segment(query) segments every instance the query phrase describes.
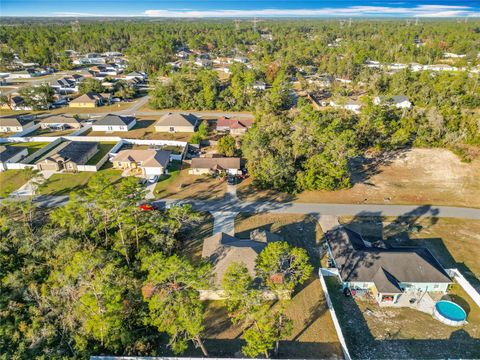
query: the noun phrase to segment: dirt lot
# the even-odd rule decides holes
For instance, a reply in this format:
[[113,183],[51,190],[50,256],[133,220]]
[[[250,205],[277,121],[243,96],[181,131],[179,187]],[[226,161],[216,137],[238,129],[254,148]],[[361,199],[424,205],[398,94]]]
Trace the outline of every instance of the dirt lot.
[[424,218],[418,219],[414,218],[374,217],[341,217],[339,221],[367,238],[381,239],[392,245],[419,246],[427,246],[445,268],[459,268],[464,276],[480,291],[480,221],[459,219],[441,218]]
[[158,198],[169,198],[182,199],[186,198],[197,199],[220,199],[224,197],[226,190],[226,182],[224,179],[214,178],[204,175],[205,176],[192,175],[188,174],[188,164],[183,164],[182,166],[176,165],[169,169],[169,175],[163,175],[155,187],[155,196]]
[[358,359],[365,359],[369,358],[378,359],[412,359],[465,358],[478,358],[480,354],[480,310],[459,285],[454,285],[450,292],[467,303],[468,324],[461,327],[452,327],[445,325],[434,319],[431,315],[407,308],[381,308],[369,301],[356,301],[351,298],[346,298],[340,290],[340,285],[335,277],[326,278],[331,297],[352,357]]
[[302,202],[346,203],[401,204],[425,204],[450,205],[472,207],[480,207],[480,159],[478,158],[469,164],[461,162],[459,158],[448,150],[440,149],[413,149],[397,153],[383,159],[383,161],[357,166],[353,179],[354,184],[351,189],[331,192],[323,191],[310,191],[291,196],[276,192],[256,191],[251,185],[251,178],[239,185],[238,194],[242,199],[272,198],[280,201],[291,200]]

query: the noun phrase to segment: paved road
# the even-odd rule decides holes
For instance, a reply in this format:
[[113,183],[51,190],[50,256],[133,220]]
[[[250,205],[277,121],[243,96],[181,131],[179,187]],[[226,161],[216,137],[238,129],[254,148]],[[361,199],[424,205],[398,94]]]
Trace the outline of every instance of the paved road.
[[[462,218],[476,220],[480,220],[480,209],[442,206],[420,205],[386,205],[364,204],[335,204],[286,202],[285,203],[275,202],[268,202],[262,201],[250,202],[222,200],[218,201],[180,200],[166,199],[168,200],[156,200],[155,203],[160,206],[190,203],[194,209],[211,212],[246,212],[253,213],[264,212],[298,214],[326,215],[339,216],[402,216],[425,217],[443,217]],[[38,205],[48,207],[64,205],[68,200],[68,196],[42,196],[35,199],[35,201]],[[11,199],[16,200],[21,200],[24,198],[19,197]]]

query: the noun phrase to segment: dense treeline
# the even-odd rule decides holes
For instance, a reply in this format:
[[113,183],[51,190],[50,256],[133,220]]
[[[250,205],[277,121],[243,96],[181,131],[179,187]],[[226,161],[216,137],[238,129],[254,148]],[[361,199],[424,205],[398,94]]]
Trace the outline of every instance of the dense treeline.
[[[112,185],[106,177],[99,175],[90,180],[86,189],[70,195],[70,200],[65,206],[54,209],[39,209],[31,201],[4,203],[0,206],[0,354],[2,359],[58,359],[73,358],[84,359],[91,355],[157,355],[180,354],[198,347],[206,357],[210,352],[203,339],[206,325],[206,302],[200,300],[200,290],[214,288],[212,264],[204,260],[194,262],[185,257],[185,250],[201,238],[192,227],[201,220],[202,215],[192,211],[189,205],[177,206],[161,211],[142,211],[136,205],[145,195],[145,190],[135,178],[126,178]],[[261,252],[256,265],[257,278],[253,278],[243,263],[232,263],[223,282],[227,293],[226,303],[229,316],[244,329],[245,343],[241,352],[254,358],[259,354],[267,357],[274,348],[278,351],[279,341],[289,335],[291,321],[285,314],[286,300],[281,300],[275,308],[262,294],[264,289],[290,292],[309,278],[313,270],[306,250],[292,247],[284,241],[270,244]],[[271,282],[273,275],[282,277],[282,282]]]
[[[236,31],[232,21],[128,21],[82,21],[78,23],[58,22],[50,23],[46,19],[45,23],[29,22],[6,24],[0,27],[0,43],[5,45],[2,50],[2,56],[11,51],[16,52],[23,61],[35,61],[43,65],[60,65],[63,50],[72,49],[82,53],[89,52],[120,51],[128,55],[134,68],[152,73],[165,68],[166,62],[170,61],[178,46],[187,45],[192,49],[208,51],[215,55],[232,55],[237,51],[246,53],[255,44],[254,58],[265,65],[278,61],[285,65],[318,65],[321,71],[340,76],[356,77],[360,71],[361,65],[367,58],[385,62],[415,62],[430,64],[440,60],[444,51],[466,54],[466,58],[457,60],[457,65],[466,65],[468,61],[478,61],[477,54],[480,49],[480,24],[473,20],[466,23],[458,23],[454,21],[423,21],[418,25],[407,26],[404,21],[355,21],[351,27],[332,20],[263,21],[258,28],[272,34],[273,41],[262,39],[259,33],[253,32],[250,23],[242,23],[240,31]],[[413,43],[416,37],[422,40],[426,45],[418,47]],[[338,47],[327,47],[337,39],[342,39]]]
[[351,187],[351,169],[350,162],[355,156],[360,155],[367,149],[388,150],[410,146],[435,147],[448,147],[469,159],[463,151],[462,145],[467,144],[480,145],[480,125],[478,114],[463,114],[449,107],[405,110],[374,106],[370,103],[365,106],[359,115],[346,112],[330,111],[318,112],[310,105],[301,100],[296,111],[288,113],[259,110],[254,127],[246,134],[242,144],[242,152],[247,161],[248,170],[254,179],[254,183],[261,188],[293,192],[305,190],[333,190]]

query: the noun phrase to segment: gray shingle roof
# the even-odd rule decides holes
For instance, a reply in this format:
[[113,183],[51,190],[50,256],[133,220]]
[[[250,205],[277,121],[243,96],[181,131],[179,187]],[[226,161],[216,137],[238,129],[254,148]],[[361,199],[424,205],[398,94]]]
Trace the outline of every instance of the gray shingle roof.
[[26,149],[25,147],[15,146],[0,146],[0,162],[4,162],[9,160],[11,158],[20,153]]
[[108,114],[94,123],[94,125],[123,126],[127,126],[134,121],[135,121],[135,117],[131,116],[123,116],[111,114]]
[[326,233],[326,236],[342,280],[346,282],[378,282],[381,287],[391,289],[398,286],[398,282],[415,283],[450,283],[451,280],[442,267],[426,247],[398,247],[385,249],[374,247],[366,247],[360,235],[344,227],[340,227]]
[[169,113],[161,117],[155,124],[155,126],[194,126],[198,123],[199,119],[196,115],[190,114]]

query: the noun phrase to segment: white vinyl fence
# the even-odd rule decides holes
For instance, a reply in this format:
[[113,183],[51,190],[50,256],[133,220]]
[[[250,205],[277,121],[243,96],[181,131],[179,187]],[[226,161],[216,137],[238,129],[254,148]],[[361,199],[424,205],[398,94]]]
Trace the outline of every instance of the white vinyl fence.
[[324,277],[320,269],[319,276],[320,282],[326,299],[328,308],[337,333],[338,338],[342,348],[343,353],[346,360],[351,360],[350,354],[338,320],[336,313],[329,295],[328,289],[325,282]]
[[453,277],[467,293],[477,305],[478,306],[480,307],[480,295],[478,292],[468,281],[460,272],[458,269],[454,268],[455,269],[447,269],[447,271],[451,277]]

